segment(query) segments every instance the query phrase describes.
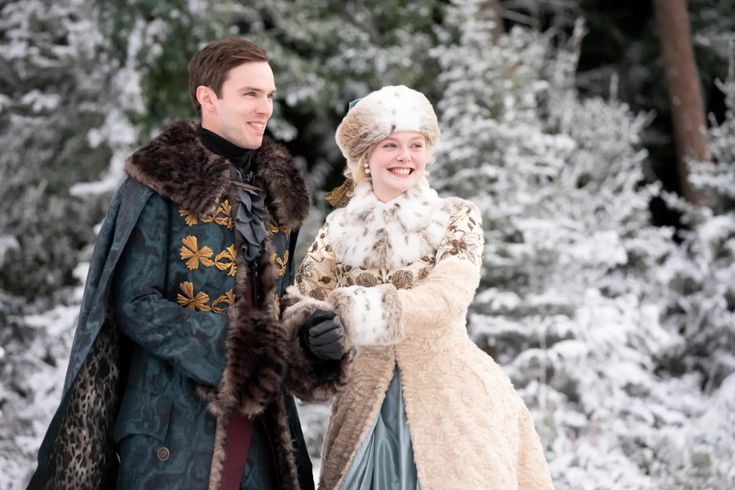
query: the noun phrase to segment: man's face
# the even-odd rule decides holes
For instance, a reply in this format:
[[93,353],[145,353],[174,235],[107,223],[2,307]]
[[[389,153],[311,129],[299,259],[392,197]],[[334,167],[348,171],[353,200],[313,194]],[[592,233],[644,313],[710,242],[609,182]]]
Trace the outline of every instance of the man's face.
[[273,98],[276,91],[273,72],[267,62],[247,62],[230,70],[221,89],[221,97],[217,97],[211,92],[211,104],[202,104],[202,126],[242,148],[255,149],[260,147],[267,123],[273,112]]

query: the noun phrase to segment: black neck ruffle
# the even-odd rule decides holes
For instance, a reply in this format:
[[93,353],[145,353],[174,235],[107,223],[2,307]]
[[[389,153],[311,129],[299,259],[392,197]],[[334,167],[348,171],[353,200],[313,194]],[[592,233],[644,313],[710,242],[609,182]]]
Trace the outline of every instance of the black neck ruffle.
[[252,155],[254,150],[242,148],[215,133],[199,126],[199,136],[202,143],[208,150],[231,161],[236,166],[237,192],[239,204],[235,219],[235,229],[242,236],[241,245],[238,253],[242,255],[247,263],[252,265],[265,252],[267,235],[265,224],[266,212],[264,198],[261,192],[253,185],[255,180]]

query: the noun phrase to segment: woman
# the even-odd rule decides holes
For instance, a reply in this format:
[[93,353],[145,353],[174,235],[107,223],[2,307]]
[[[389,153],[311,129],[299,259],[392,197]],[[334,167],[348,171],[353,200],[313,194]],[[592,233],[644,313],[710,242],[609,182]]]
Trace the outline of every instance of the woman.
[[323,449],[320,488],[365,489],[516,489],[552,488],[548,470],[530,415],[501,368],[467,337],[465,317],[480,279],[483,241],[480,213],[473,203],[457,198],[440,198],[426,181],[426,166],[431,162],[440,131],[431,104],[422,94],[403,86],[388,86],[365,96],[349,111],[337,129],[336,141],[347,161],[347,184],[331,197],[349,197],[347,205],[332,212],[309,249],[297,275],[298,292],[335,307],[357,352],[347,384],[334,402]]

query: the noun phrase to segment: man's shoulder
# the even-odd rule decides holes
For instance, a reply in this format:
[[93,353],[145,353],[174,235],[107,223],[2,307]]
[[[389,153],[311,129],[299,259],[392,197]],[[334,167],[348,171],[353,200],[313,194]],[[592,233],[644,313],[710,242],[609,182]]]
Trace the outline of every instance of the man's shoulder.
[[113,233],[116,237],[121,230],[133,227],[146,206],[154,206],[163,209],[167,208],[167,200],[148,187],[133,179],[127,178],[119,187],[111,203],[99,234]]
[[154,191],[154,190],[140,182],[130,177],[126,177],[124,181],[120,185],[113,199],[113,204],[111,208],[115,208],[115,203],[130,205],[131,204],[137,204],[142,207],[152,195],[161,196]]
[[197,136],[196,124],[189,121],[180,121],[168,127],[150,142],[134,152],[125,163],[125,170],[129,177],[195,214],[207,214],[214,211],[227,191],[231,177],[232,164],[223,158],[218,158],[204,147]]

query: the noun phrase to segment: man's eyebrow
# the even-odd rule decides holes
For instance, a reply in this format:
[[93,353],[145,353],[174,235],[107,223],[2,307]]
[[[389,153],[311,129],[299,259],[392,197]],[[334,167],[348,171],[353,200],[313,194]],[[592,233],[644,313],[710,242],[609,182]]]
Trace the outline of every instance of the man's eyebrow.
[[276,89],[270,90],[266,90],[254,87],[246,86],[239,88],[239,91],[253,91],[259,93],[268,92],[266,93],[274,94],[276,93]]

